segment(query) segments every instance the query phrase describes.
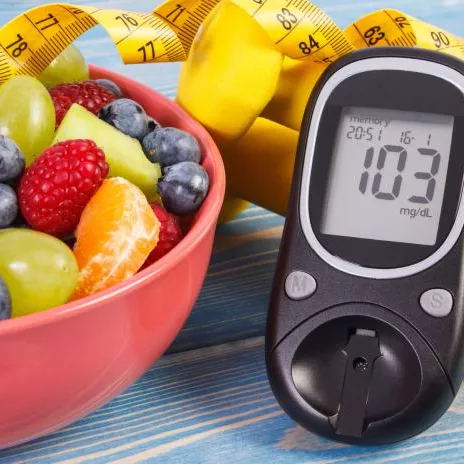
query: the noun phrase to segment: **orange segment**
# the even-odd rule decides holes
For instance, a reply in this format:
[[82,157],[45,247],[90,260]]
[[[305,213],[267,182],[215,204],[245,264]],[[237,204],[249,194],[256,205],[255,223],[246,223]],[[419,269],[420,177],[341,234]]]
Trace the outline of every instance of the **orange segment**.
[[86,207],[81,217],[76,233],[77,240],[74,251],[80,269],[80,273],[76,289],[72,297],[73,300],[84,297],[108,288],[125,280],[132,276],[141,268],[149,254],[156,247],[159,237],[160,223],[141,190],[123,178],[107,178]]

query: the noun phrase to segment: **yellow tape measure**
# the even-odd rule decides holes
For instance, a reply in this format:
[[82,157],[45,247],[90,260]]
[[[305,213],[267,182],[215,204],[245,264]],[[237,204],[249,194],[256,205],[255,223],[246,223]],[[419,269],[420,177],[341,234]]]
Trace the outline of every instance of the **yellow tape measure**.
[[58,4],[44,5],[25,12],[11,21],[0,29],[0,83],[17,74],[39,75],[52,60],[81,35],[97,25],[103,26],[116,46],[124,62],[130,64],[150,62],[182,61],[186,59],[189,49],[198,29],[206,17],[218,2],[218,0],[170,0],[159,7],[153,13],[147,14],[85,6],[78,7],[70,4]]
[[[149,14],[66,4],[49,4],[32,9],[15,18],[0,29],[0,84],[16,74],[39,75],[60,52],[85,32],[97,25],[103,26],[116,46],[122,59],[126,64],[183,61],[187,58],[192,43],[203,21],[221,0],[168,0]],[[328,64],[356,49],[375,46],[417,46],[449,53],[464,59],[464,40],[437,27],[425,23],[396,10],[381,10],[363,17],[343,31],[320,9],[306,0],[223,0],[230,1],[246,11],[262,26],[282,54],[290,58]]]

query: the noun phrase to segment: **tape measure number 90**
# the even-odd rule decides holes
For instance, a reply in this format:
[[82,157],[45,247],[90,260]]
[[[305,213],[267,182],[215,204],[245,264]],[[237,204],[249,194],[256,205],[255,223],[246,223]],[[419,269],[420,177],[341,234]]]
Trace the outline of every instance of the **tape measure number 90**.
[[[203,21],[222,0],[170,0],[147,14],[118,10],[66,4],[49,4],[32,9],[15,18],[0,29],[0,84],[17,74],[39,75],[53,59],[82,34],[97,25],[105,27],[125,64],[184,61],[187,57],[193,41]],[[329,64],[356,49],[377,46],[417,46],[452,54],[464,59],[464,40],[439,28],[425,23],[396,10],[387,9],[372,13],[358,20],[343,31],[320,9],[306,0],[229,0],[244,10],[262,26],[276,47],[283,55],[294,59]]]

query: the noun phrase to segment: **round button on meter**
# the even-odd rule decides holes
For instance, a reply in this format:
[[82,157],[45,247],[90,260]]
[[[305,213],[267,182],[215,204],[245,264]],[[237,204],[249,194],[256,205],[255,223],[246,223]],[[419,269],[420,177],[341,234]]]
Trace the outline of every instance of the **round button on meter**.
[[285,283],[285,289],[287,296],[291,299],[296,301],[301,300],[308,298],[313,295],[317,287],[317,283],[313,276],[302,271],[292,271],[287,277]]
[[453,298],[450,292],[444,289],[437,288],[426,291],[420,296],[420,304],[423,310],[428,314],[434,317],[443,317],[447,316],[451,313],[453,306]]

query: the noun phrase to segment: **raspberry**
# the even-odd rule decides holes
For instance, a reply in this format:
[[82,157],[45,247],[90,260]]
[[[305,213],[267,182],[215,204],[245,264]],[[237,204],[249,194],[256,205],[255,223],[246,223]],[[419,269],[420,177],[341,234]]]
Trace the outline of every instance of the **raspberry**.
[[159,240],[155,249],[151,252],[144,265],[144,268],[154,263],[164,256],[170,251],[182,240],[183,236],[179,221],[177,217],[167,212],[163,207],[158,204],[151,204],[152,209],[160,222],[160,231]]
[[70,84],[61,84],[49,90],[51,96],[55,107],[56,117],[56,124],[58,128],[70,107],[75,103],[79,104],[96,115],[102,108],[116,99],[115,95],[105,87],[93,81],[85,81],[85,82]]
[[59,237],[70,234],[75,230],[85,206],[100,186],[107,175],[109,170],[103,151],[91,140],[73,140],[59,143],[46,150],[26,171],[21,179],[18,191],[20,208],[24,218],[33,229]]

